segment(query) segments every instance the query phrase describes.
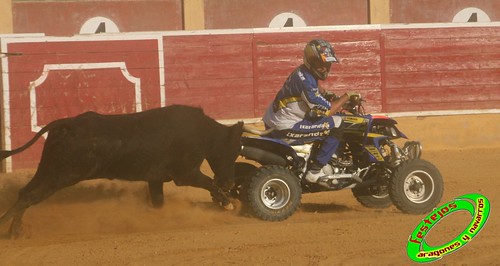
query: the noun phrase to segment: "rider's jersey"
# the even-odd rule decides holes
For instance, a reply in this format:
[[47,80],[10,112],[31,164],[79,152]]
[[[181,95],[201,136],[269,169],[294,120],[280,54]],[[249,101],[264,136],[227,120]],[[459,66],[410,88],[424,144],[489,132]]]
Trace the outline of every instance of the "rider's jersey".
[[263,119],[264,123],[269,127],[279,130],[290,129],[297,123],[305,119],[324,116],[330,109],[331,105],[320,93],[318,86],[318,82],[305,66],[301,65],[291,73],[276,96],[274,100],[267,109]]

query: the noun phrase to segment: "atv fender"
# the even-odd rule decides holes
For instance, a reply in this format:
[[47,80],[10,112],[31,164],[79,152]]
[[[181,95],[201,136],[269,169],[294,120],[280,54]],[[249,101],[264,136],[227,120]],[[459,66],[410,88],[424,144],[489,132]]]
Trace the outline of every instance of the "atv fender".
[[305,161],[300,157],[298,157],[295,151],[285,142],[281,140],[263,137],[242,137],[242,149],[240,154],[248,159],[256,161],[263,165],[297,166],[298,163]]

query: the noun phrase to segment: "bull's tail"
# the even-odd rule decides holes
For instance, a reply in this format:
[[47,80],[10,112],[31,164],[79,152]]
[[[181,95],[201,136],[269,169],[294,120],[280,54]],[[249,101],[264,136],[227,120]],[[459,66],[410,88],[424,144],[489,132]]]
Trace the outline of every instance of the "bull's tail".
[[16,149],[12,150],[1,150],[0,153],[0,160],[2,160],[6,158],[21,152],[25,150],[35,143],[41,136],[47,132],[52,129],[63,120],[57,120],[50,123],[44,127],[38,132],[35,135],[32,139],[22,146]]

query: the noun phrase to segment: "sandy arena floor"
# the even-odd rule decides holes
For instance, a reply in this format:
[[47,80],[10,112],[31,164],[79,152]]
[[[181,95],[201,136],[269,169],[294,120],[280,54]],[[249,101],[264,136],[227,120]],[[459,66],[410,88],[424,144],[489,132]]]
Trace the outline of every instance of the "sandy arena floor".
[[[408,236],[425,216],[401,214],[394,206],[383,210],[375,210],[362,207],[353,197],[350,190],[304,195],[301,208],[288,220],[281,222],[265,222],[233,212],[225,212],[213,207],[208,192],[194,188],[176,187],[172,184],[165,185],[166,205],[162,210],[154,210],[149,204],[145,183],[129,183],[103,180],[84,182],[61,191],[48,200],[27,210],[24,220],[31,227],[31,238],[12,241],[7,238],[8,224],[0,226],[0,265],[233,265],[407,265],[413,262],[405,255]],[[438,166],[445,180],[445,191],[442,203],[467,193],[480,193],[488,197],[492,206],[490,217],[483,230],[467,245],[458,251],[442,258],[437,264],[458,265],[498,265],[500,244],[500,213],[497,207],[500,203],[500,180],[499,167],[500,149],[424,151],[424,158]],[[444,244],[454,238],[464,229],[472,218],[464,212],[458,212],[439,223],[425,239],[432,245]],[[30,179],[31,173],[0,174],[0,214],[15,201],[18,190]]]

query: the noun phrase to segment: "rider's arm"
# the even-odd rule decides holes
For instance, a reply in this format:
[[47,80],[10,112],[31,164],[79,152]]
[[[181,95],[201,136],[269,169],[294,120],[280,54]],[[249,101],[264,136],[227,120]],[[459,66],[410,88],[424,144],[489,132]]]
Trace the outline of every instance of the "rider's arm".
[[349,100],[349,97],[346,93],[335,100],[331,103],[331,107],[327,115],[329,116],[333,115],[339,111],[340,111],[343,105]]
[[339,97],[334,101],[331,103],[331,107],[329,112],[328,115],[333,115],[339,111],[340,111],[344,104],[350,100],[358,99],[360,98],[360,94],[356,92],[348,92],[346,93],[340,97]]
[[308,77],[303,76],[305,77],[301,77],[300,88],[301,86],[301,97],[311,110],[321,116],[324,116],[330,110],[331,106],[329,101],[325,99],[322,95],[325,91],[319,87],[317,82],[312,76]]

